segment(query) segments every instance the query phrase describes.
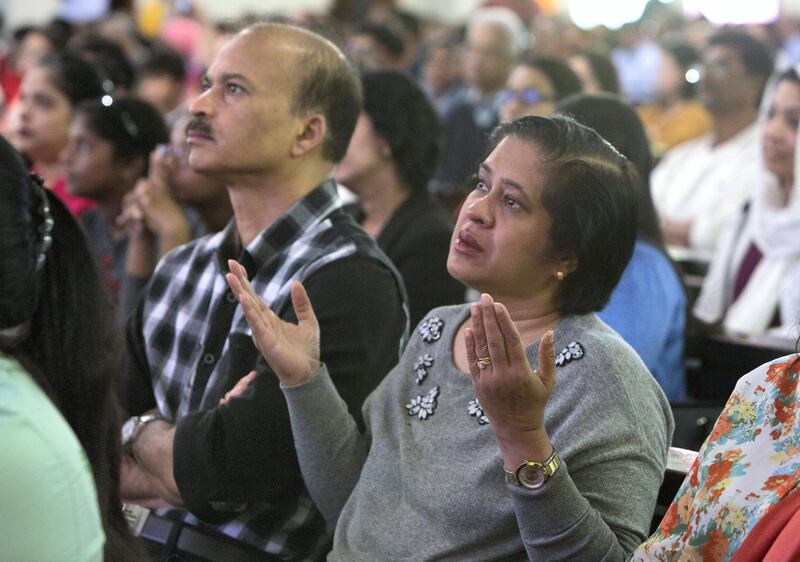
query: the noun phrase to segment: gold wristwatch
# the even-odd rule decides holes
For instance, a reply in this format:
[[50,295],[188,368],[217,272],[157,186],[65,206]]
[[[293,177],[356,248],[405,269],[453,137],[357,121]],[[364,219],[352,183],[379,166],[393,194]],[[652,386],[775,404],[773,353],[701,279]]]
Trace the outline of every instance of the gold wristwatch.
[[506,482],[527,489],[534,490],[543,486],[553,475],[560,465],[560,460],[554,450],[548,460],[543,463],[532,461],[525,461],[513,471],[504,468],[506,476]]

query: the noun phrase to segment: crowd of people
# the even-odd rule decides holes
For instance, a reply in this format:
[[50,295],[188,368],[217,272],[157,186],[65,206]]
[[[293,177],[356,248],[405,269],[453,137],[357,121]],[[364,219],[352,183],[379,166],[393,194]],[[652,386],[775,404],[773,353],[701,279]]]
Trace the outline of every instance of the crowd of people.
[[[0,66],[0,196],[0,449],[24,452],[0,459],[0,559],[19,560],[606,560],[792,560],[800,551],[789,539],[798,529],[797,354],[776,359],[741,378],[662,522],[650,527],[675,427],[672,408],[692,398],[686,375],[684,347],[689,327],[739,337],[778,336],[788,348],[800,339],[800,204],[795,190],[800,120],[800,65],[792,57],[800,31],[788,23],[722,29],[659,11],[616,32],[580,30],[566,21],[520,7],[481,6],[459,27],[432,22],[397,9],[340,3],[327,15],[301,13],[214,23],[196,8],[165,16],[154,36],[123,11],[81,25],[61,20],[11,31]],[[680,255],[709,264],[698,295],[686,290]],[[122,502],[145,508],[134,531],[122,515]]]

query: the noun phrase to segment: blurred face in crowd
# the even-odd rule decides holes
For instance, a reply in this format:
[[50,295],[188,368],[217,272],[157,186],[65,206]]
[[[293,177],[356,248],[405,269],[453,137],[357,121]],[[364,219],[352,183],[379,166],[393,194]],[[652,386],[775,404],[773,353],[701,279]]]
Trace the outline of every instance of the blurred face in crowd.
[[72,194],[97,200],[102,200],[111,192],[129,184],[123,172],[127,165],[115,156],[113,143],[98,136],[88,127],[85,119],[79,112],[75,117],[69,129],[68,142],[61,154],[61,161],[66,173],[67,188]]
[[52,52],[53,47],[49,39],[42,33],[35,31],[31,31],[24,36],[20,44],[15,57],[15,70],[19,75],[24,76],[29,70],[35,66],[46,56]]
[[598,93],[602,91],[602,87],[595,76],[594,72],[587,58],[581,55],[575,55],[568,58],[568,62],[569,66],[578,77],[581,83],[583,93]]
[[473,27],[469,32],[467,39],[466,54],[464,62],[465,78],[470,84],[486,94],[491,94],[499,90],[505,84],[513,63],[513,58],[511,50],[511,39],[505,29],[493,24],[484,23]]
[[335,175],[337,181],[350,189],[358,195],[370,184],[370,180],[391,164],[391,151],[387,142],[375,132],[371,119],[365,112],[361,111],[344,159],[337,165]]
[[455,83],[461,78],[460,74],[461,70],[460,65],[459,55],[455,47],[445,46],[436,46],[430,50],[426,59],[424,67],[424,74],[426,80],[435,93],[440,93],[446,90],[450,85]]
[[659,70],[656,87],[656,94],[659,99],[666,101],[680,99],[684,85],[685,77],[682,69],[670,52],[662,49],[660,53],[660,61]]
[[787,79],[780,81],[774,90],[762,132],[762,147],[764,165],[766,169],[775,174],[788,193],[794,184],[796,146],[798,127],[800,123],[800,83]]
[[461,209],[454,231],[447,265],[450,275],[478,291],[501,295],[521,297],[556,289],[555,272],[564,266],[551,257],[549,238],[552,220],[541,201],[544,178],[541,172],[538,149],[531,143],[511,137],[505,137],[481,165],[473,191],[468,195]]
[[737,51],[729,47],[720,45],[714,45],[706,49],[703,58],[703,71],[699,86],[700,100],[710,113],[717,114],[740,110],[745,107],[755,107],[756,99],[758,95],[757,79],[748,73]]
[[69,100],[52,82],[49,70],[45,67],[37,66],[30,69],[25,75],[20,87],[19,101],[11,118],[12,139],[16,148],[29,156],[34,163],[55,161],[67,141],[67,135],[71,119],[72,107]]
[[168,74],[153,74],[141,78],[136,88],[137,96],[153,105],[164,115],[168,114],[176,108],[180,103],[183,90],[183,82],[177,81]]
[[196,172],[228,177],[232,176],[275,173],[289,161],[292,143],[302,132],[301,119],[292,115],[290,110],[297,85],[297,65],[298,49],[291,38],[280,32],[263,33],[250,31],[235,37],[222,48],[204,78],[203,93],[189,105],[194,117],[187,128],[187,143],[190,149],[188,162]]
[[549,116],[555,109],[555,90],[547,76],[539,70],[526,65],[516,65],[509,78],[503,95],[504,101],[500,110],[500,116],[503,121],[511,120],[528,115],[538,115]]

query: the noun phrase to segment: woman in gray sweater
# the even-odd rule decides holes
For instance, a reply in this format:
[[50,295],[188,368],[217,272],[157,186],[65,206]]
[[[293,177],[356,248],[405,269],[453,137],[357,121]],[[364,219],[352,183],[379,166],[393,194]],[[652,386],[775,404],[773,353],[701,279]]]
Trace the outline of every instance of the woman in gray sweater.
[[[480,303],[435,309],[418,325],[398,365],[364,403],[365,432],[360,432],[318,358],[319,331],[309,302],[299,282],[291,289],[299,324],[283,323],[252,293],[244,269],[232,261],[228,282],[241,302],[257,346],[278,375],[289,405],[296,448],[305,483],[335,534],[330,560],[554,560],[624,560],[647,535],[673,429],[669,406],[657,383],[632,349],[593,314],[603,306],[631,256],[636,233],[634,173],[629,162],[591,130],[567,118],[527,117],[499,126],[492,135],[492,152],[484,161],[456,225],[447,266],[452,276],[483,293]],[[247,377],[228,399],[244,391]]]

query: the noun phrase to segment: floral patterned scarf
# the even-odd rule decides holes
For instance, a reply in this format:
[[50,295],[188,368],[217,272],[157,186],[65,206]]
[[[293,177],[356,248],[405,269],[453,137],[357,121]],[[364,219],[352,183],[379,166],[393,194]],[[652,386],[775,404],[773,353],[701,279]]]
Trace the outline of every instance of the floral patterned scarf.
[[798,379],[800,375],[800,356],[791,355],[761,366],[740,379],[709,436],[655,533],[636,550],[632,560],[682,561],[701,560],[708,562],[727,561],[736,551],[749,532],[770,507],[795,489],[800,479],[800,422],[798,418]]

